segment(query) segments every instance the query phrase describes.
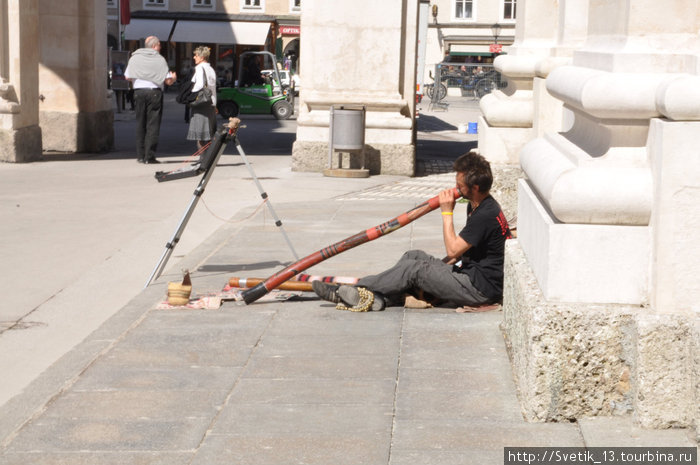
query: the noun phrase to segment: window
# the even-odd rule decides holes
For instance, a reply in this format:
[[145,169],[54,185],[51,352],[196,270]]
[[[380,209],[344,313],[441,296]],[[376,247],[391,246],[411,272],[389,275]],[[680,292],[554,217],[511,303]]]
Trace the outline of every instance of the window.
[[290,11],[293,12],[300,12],[301,10],[301,0],[290,0]]
[[454,11],[455,19],[473,19],[473,0],[455,0],[455,7]]
[[195,11],[210,10],[215,10],[216,6],[215,5],[215,0],[191,0],[191,10]]
[[115,8],[117,7],[116,0],[107,0],[107,8]]
[[242,4],[241,2],[242,9],[247,10],[263,10],[264,8],[264,0],[243,0]]
[[143,5],[144,9],[167,9],[168,7],[168,0],[144,0],[144,1]]
[[503,0],[503,20],[516,20],[516,0]]

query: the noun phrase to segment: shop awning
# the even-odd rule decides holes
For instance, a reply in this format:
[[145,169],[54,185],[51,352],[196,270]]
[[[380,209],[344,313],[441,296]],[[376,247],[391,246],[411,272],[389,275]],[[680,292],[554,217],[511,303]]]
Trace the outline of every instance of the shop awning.
[[140,40],[152,35],[156,36],[161,42],[168,41],[172,28],[174,20],[146,19],[136,19],[132,18],[129,24],[125,26],[124,34],[125,40]]
[[255,45],[264,45],[267,39],[270,27],[270,22],[239,22],[217,21],[196,21],[178,20],[171,40],[175,42],[204,43],[232,44]]
[[489,45],[465,44],[451,44],[449,50],[450,54],[461,55],[469,55],[473,56],[486,55],[491,55],[492,53],[490,50]]

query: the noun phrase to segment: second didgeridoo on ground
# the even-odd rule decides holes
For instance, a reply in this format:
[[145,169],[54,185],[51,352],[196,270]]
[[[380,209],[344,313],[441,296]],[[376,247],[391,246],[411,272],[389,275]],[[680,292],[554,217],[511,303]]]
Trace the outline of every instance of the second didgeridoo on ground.
[[[296,281],[291,280],[281,283],[276,289],[310,292],[313,291],[312,284],[310,281]],[[233,277],[229,279],[229,286],[237,288],[252,288],[264,282],[265,280],[261,278],[245,278]]]
[[[379,225],[356,234],[307,256],[268,278],[263,282],[250,289],[245,290],[241,294],[246,304],[252,303],[294,276],[310,267],[347,250],[390,233],[408,224],[435,209],[439,207],[439,195],[392,219]],[[459,192],[455,187],[454,192],[455,200],[461,196]]]

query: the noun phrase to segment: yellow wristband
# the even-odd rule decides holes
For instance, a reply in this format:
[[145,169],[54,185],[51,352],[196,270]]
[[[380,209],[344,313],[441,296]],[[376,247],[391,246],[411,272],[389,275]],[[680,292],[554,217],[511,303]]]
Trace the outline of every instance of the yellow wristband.
[[442,215],[451,215],[449,216],[453,215],[453,212],[447,212],[443,211],[442,213],[441,211]]

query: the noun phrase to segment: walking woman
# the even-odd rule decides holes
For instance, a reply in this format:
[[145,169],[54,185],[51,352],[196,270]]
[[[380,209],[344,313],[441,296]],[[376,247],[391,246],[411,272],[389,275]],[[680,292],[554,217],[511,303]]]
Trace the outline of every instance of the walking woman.
[[214,70],[208,62],[210,54],[210,47],[200,46],[194,50],[194,58],[195,66],[193,78],[192,93],[196,93],[207,85],[212,91],[212,105],[202,105],[195,107],[191,107],[191,112],[187,140],[197,140],[197,148],[201,149],[208,141],[212,139],[216,131],[216,74]]

